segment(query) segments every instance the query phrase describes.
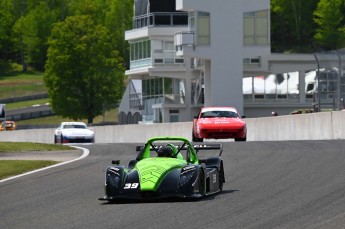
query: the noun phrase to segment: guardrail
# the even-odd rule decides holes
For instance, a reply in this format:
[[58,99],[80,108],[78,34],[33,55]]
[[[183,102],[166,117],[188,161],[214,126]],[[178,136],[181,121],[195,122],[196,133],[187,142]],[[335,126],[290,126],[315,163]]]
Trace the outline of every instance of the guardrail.
[[[301,140],[320,140],[345,139],[345,112],[341,111],[335,111],[331,112],[325,112],[304,114],[257,118],[250,118],[246,119],[247,127],[247,141],[278,141]],[[95,132],[95,143],[140,143],[145,142],[149,138],[157,136],[178,136],[185,137],[191,140],[192,128],[192,122],[182,122],[178,123],[144,124],[119,125],[97,126],[92,127]],[[0,142],[8,141],[15,142],[30,142],[53,143],[54,137],[54,129],[32,129],[28,130],[21,130],[0,132]]]

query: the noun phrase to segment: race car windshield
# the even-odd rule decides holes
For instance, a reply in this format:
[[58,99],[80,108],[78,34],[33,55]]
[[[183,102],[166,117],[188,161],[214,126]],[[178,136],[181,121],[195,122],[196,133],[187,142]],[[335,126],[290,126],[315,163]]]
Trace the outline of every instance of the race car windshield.
[[203,112],[200,117],[203,118],[222,117],[233,118],[238,118],[239,116],[236,112],[228,111],[205,111],[207,112]]
[[74,128],[81,129],[85,129],[86,127],[82,125],[66,125],[62,128],[67,129]]

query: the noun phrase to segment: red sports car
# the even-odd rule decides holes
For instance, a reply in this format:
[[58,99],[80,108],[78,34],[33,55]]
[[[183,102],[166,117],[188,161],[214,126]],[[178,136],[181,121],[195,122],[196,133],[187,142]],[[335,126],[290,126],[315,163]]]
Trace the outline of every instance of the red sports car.
[[242,120],[237,110],[233,107],[203,107],[197,117],[196,115],[193,121],[193,125],[192,138],[194,142],[201,142],[205,139],[223,139],[234,138],[235,141],[246,141],[247,130],[245,121]]

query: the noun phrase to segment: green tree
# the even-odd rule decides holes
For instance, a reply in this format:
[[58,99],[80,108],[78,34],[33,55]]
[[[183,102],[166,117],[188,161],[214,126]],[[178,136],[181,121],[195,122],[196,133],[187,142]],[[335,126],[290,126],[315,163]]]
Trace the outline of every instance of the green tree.
[[343,48],[345,44],[344,39],[345,39],[344,18],[344,0],[320,0],[314,13],[314,17],[315,23],[319,26],[316,30],[315,38],[318,43],[322,49],[328,50],[333,49]]
[[272,39],[271,37],[272,51],[275,52],[282,52],[287,50],[294,52],[304,52],[312,50],[314,45],[313,41],[315,26],[313,19],[313,13],[319,0],[271,0],[271,29]]
[[133,0],[109,0],[109,9],[107,10],[104,23],[110,32],[110,33],[114,38],[114,44],[116,48],[120,53],[124,59],[127,66],[129,62],[129,46],[127,41],[125,41],[125,31],[132,29],[133,7]]
[[90,16],[72,16],[67,18],[64,22],[57,23],[53,28],[49,41],[48,56],[46,67],[45,81],[51,101],[52,109],[59,115],[76,120],[87,119],[89,124],[93,122],[93,118],[104,113],[104,109],[105,105],[117,103],[122,95],[124,87],[123,84],[123,75],[124,69],[122,63],[122,59],[112,46],[111,40],[104,26],[98,25],[92,20]]
[[0,13],[0,58],[7,58],[9,53],[12,51],[10,49],[12,45],[11,38],[11,30],[15,20],[13,13],[13,9],[12,0],[0,0],[0,6],[1,4]]
[[127,40],[126,42],[124,37],[125,31],[131,29],[132,25],[133,9],[133,0],[74,0],[69,3],[69,8],[71,12],[75,15],[88,15],[98,24],[104,25],[108,30],[109,34],[112,38],[112,42],[115,49],[119,51],[124,60],[124,64],[129,62],[129,46]]

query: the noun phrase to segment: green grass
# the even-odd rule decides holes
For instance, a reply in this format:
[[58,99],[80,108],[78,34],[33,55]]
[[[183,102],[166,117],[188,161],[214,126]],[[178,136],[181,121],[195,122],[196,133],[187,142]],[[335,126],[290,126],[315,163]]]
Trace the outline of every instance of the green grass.
[[31,73],[23,73],[11,76],[1,76],[0,79],[0,99],[15,97],[35,94],[48,92],[44,84],[44,79],[43,81],[44,73],[40,72],[33,72]]
[[46,161],[26,160],[0,160],[0,180],[9,177],[13,176],[27,172],[37,169],[53,165],[59,162],[54,161]]
[[[40,161],[36,160],[0,160],[0,180],[8,177],[20,174],[37,169],[49,166],[58,163],[57,161],[41,160]],[[40,143],[18,142],[0,142],[0,153],[6,153],[17,152],[26,153],[30,151],[48,151],[69,150],[74,150],[74,148],[69,146],[64,145],[46,144]]]
[[9,76],[1,76],[0,79],[0,83],[6,83],[10,84],[19,83],[32,83],[30,82],[39,83],[43,83],[44,72],[31,72],[29,73],[22,73]]
[[29,107],[35,105],[43,105],[47,103],[49,103],[49,98],[43,98],[45,99],[40,99],[34,100],[24,101],[12,103],[8,103],[6,104],[6,108],[7,110],[11,110],[21,108]]
[[[59,116],[47,116],[49,117],[45,117],[32,119],[17,121],[17,126],[22,125],[54,125],[58,126],[61,122],[66,121],[76,121],[68,118],[63,118]],[[94,124],[105,122],[118,122],[118,118],[117,109],[112,109],[112,110],[105,112],[105,115],[97,116],[93,121]],[[88,123],[87,122],[86,118],[85,120],[76,120],[78,121],[82,121],[86,123]]]
[[[41,93],[46,93],[47,91],[44,85],[44,79],[43,81],[44,73],[42,72],[32,72],[26,73],[14,74],[10,76],[0,76],[0,99],[27,95]],[[16,122],[18,126],[21,125],[54,125],[58,126],[61,122],[66,121],[82,121],[87,123],[87,120],[74,120],[67,118],[63,118],[59,116],[50,116],[46,117],[24,120]],[[38,104],[42,105],[49,102],[49,98],[45,98],[47,99],[42,99],[27,101],[12,103],[6,103],[6,109],[9,110],[27,107]],[[106,122],[110,122],[117,123],[118,119],[117,109],[113,109],[108,111],[103,115],[96,117],[93,122],[94,124]]]
[[68,150],[74,150],[74,148],[69,146],[56,144],[33,143],[30,142],[0,142],[0,154],[3,153],[18,152],[22,152],[24,153],[30,151],[49,151]]

